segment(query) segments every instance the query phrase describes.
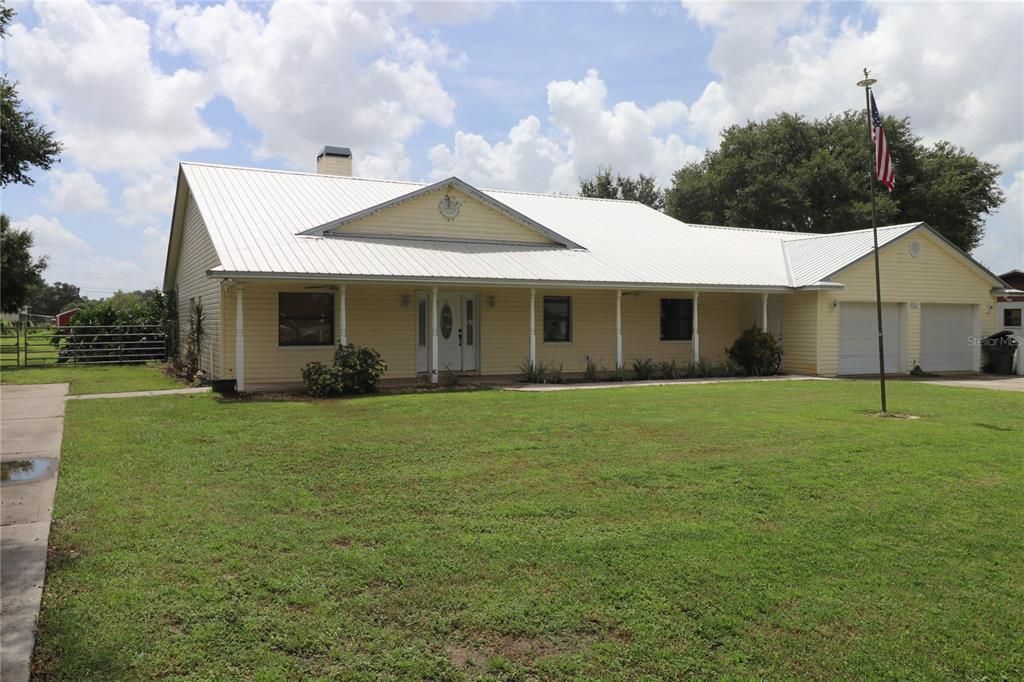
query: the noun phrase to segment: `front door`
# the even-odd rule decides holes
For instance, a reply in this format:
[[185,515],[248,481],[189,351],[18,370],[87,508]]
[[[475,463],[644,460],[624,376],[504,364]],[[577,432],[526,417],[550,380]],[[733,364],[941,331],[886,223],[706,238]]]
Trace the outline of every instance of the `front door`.
[[[439,292],[437,304],[438,308],[438,370],[442,372],[449,370],[455,372],[473,371],[478,368],[477,350],[479,342],[479,316],[478,297],[473,294],[450,292]],[[426,343],[429,336],[429,295],[423,294],[418,301],[418,317],[419,341],[417,357],[417,368],[421,371],[427,371],[429,367],[428,360],[429,355]]]
[[461,295],[441,291],[438,295],[438,355],[439,371],[462,371],[462,314]]

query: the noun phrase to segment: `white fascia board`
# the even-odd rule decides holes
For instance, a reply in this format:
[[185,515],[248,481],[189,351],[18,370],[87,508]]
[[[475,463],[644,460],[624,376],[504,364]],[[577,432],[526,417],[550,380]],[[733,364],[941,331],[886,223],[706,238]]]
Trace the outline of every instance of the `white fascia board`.
[[836,282],[820,281],[813,284],[796,287],[797,290],[802,291],[834,290],[840,290],[845,288],[845,285]]
[[181,164],[179,164],[171,220],[163,281],[163,288],[164,292],[173,290],[175,277],[178,267],[180,245],[182,240],[187,200],[190,189]]
[[[205,273],[209,278],[240,280],[291,281],[295,282],[316,281],[429,284],[449,286],[475,286],[520,288],[526,287],[597,289],[649,290],[664,291],[672,290],[685,291],[705,291],[747,293],[793,293],[795,288],[781,285],[732,285],[665,283],[608,282],[547,280],[521,280],[478,278],[455,278],[376,275],[350,275],[338,274],[259,272],[210,270]],[[841,284],[822,288],[842,288]]]

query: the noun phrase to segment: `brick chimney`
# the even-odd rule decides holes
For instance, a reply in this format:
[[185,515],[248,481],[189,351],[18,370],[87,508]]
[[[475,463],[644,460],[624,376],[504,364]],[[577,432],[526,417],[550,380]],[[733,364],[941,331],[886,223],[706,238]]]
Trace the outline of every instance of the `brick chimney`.
[[321,152],[317,156],[316,162],[317,174],[352,177],[352,152],[348,147],[325,146]]

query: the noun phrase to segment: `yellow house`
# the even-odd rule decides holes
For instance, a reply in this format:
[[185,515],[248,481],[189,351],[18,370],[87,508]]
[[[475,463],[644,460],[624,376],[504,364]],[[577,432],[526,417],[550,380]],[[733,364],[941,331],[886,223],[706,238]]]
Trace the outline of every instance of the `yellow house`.
[[[187,326],[189,303],[201,300],[207,316],[203,368],[212,378],[234,380],[240,391],[299,386],[302,367],[313,360],[330,362],[335,344],[350,342],[374,347],[388,364],[387,379],[410,380],[423,375],[436,382],[443,371],[488,376],[512,375],[529,362],[562,367],[566,373],[582,372],[586,358],[604,368],[623,367],[638,357],[684,364],[700,359],[718,360],[744,329],[757,324],[783,340],[783,371],[827,376],[878,372],[871,230],[819,235],[685,224],[636,202],[478,189],[454,177],[430,185],[351,177],[351,152],[329,146],[318,156],[316,174],[185,163],[180,167],[163,288],[176,292],[181,324]],[[1005,289],[1003,282],[922,223],[879,228],[886,371],[975,371],[981,363],[977,339],[996,330],[995,295]]]

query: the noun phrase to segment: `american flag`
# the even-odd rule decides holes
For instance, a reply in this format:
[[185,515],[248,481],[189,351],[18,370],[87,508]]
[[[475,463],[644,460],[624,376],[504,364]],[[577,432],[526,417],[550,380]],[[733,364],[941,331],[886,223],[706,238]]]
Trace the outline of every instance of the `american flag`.
[[875,168],[877,179],[892,193],[895,183],[895,175],[889,148],[882,123],[882,121],[872,92],[870,96],[872,128],[872,137],[874,144]]

